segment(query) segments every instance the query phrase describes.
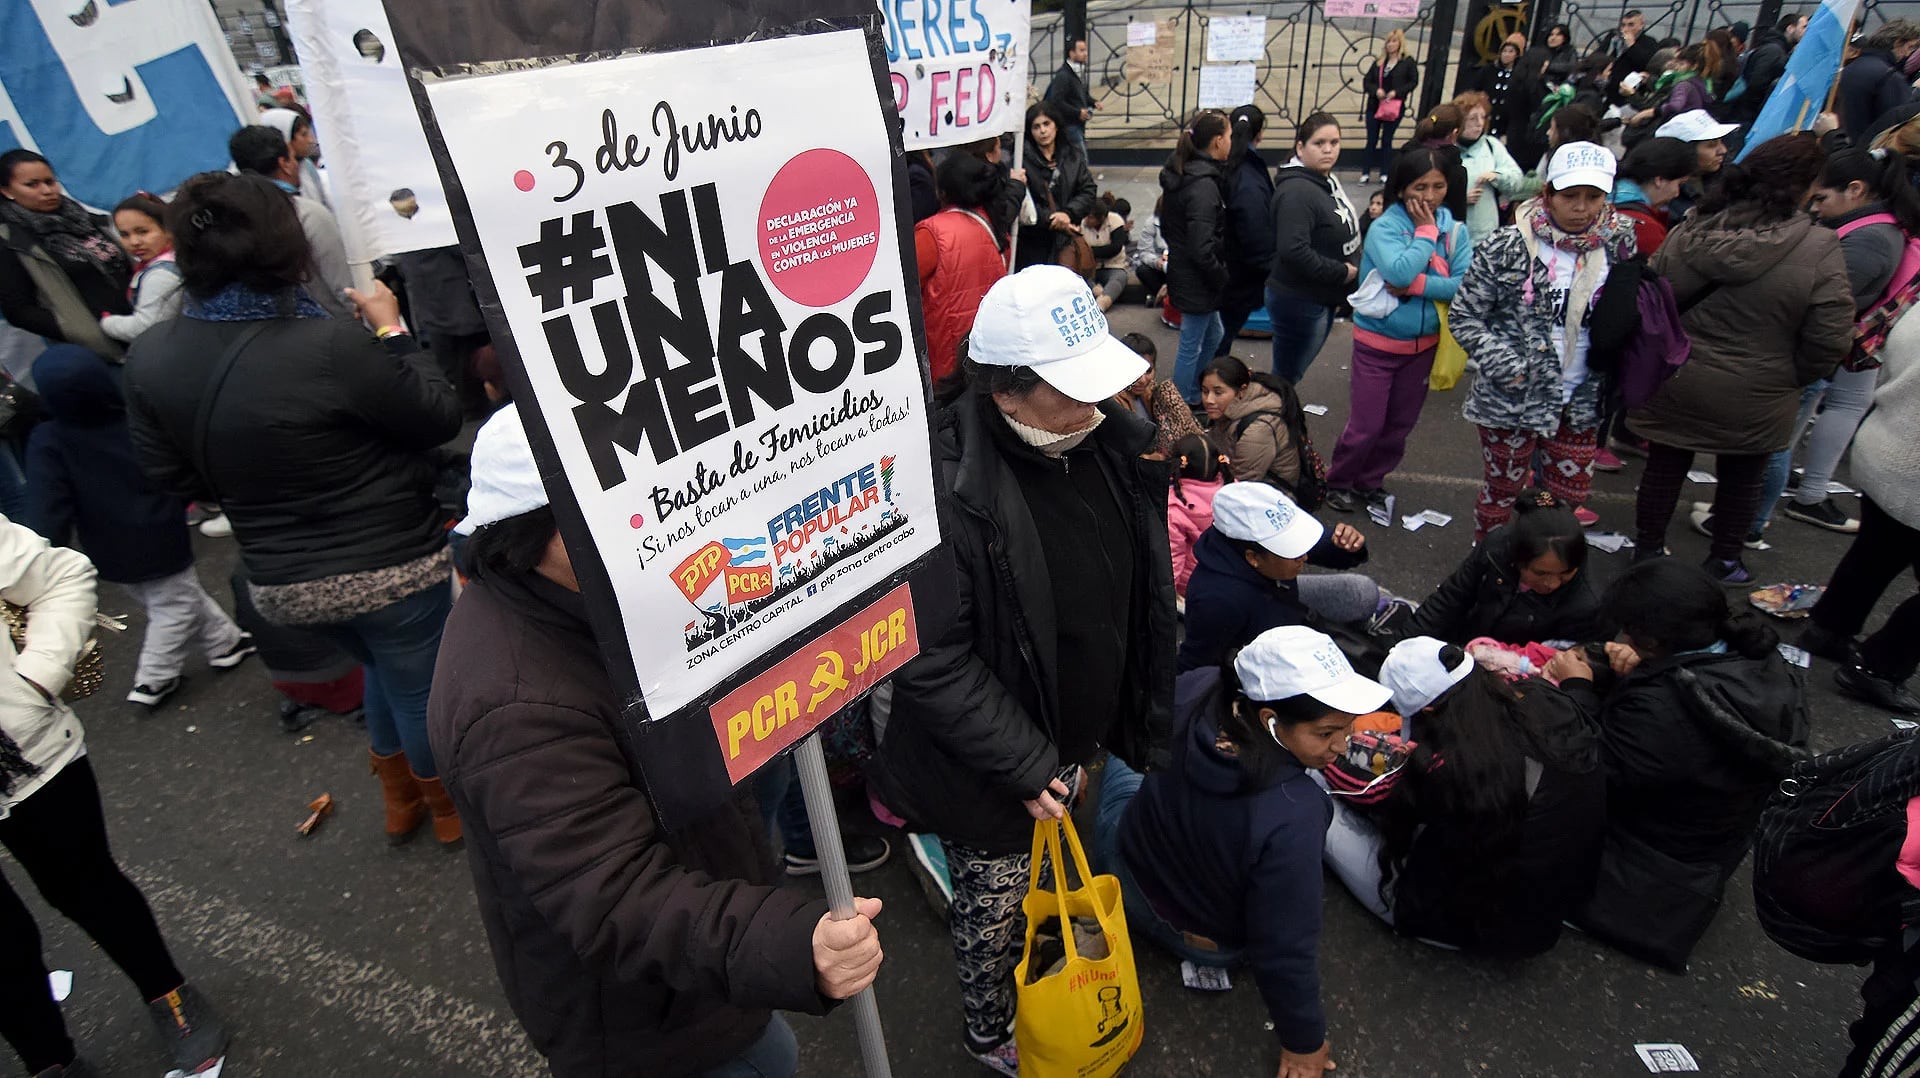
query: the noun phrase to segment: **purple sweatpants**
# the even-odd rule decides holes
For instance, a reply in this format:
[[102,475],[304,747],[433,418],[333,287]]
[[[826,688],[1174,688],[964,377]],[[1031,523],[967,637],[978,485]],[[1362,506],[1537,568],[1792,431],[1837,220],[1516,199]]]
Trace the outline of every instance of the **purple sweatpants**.
[[1428,382],[1438,345],[1410,354],[1387,353],[1356,340],[1353,344],[1350,377],[1350,416],[1335,448],[1327,479],[1330,488],[1367,491],[1377,489],[1402,461],[1407,438],[1417,422],[1428,392]]

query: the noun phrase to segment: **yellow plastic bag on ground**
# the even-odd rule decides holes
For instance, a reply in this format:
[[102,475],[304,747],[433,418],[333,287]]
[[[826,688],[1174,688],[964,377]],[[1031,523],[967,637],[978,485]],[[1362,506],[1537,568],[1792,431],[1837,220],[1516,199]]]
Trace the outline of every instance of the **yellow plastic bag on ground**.
[[1436,302],[1440,319],[1440,340],[1429,381],[1430,389],[1436,391],[1451,390],[1465,373],[1467,354],[1451,333],[1449,319],[1449,302]]
[[[1136,971],[1117,877],[1093,875],[1070,817],[1063,821],[1044,820],[1036,823],[1028,892],[1023,901],[1027,930],[1022,958],[1016,970],[1017,1006],[1015,1028],[1022,1078],[1107,1078],[1120,1072],[1142,1043],[1144,1025]],[[1078,886],[1070,887],[1063,866],[1060,832],[1064,829]],[[1052,890],[1041,889],[1043,851],[1052,866]]]

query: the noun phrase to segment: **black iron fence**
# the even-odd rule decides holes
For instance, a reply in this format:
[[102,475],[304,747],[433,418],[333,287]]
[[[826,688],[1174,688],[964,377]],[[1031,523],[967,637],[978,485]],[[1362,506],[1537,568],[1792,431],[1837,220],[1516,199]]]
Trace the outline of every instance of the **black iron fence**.
[[[1783,0],[1519,0],[1422,0],[1411,19],[1327,17],[1325,0],[1182,0],[1091,0],[1087,8],[1088,82],[1100,104],[1086,129],[1092,148],[1110,152],[1165,150],[1188,116],[1200,106],[1209,24],[1216,18],[1263,16],[1267,48],[1254,65],[1254,101],[1282,131],[1315,110],[1358,119],[1363,106],[1363,76],[1390,31],[1400,29],[1422,72],[1418,96],[1423,110],[1452,93],[1461,71],[1480,61],[1509,29],[1539,40],[1550,23],[1567,23],[1579,51],[1605,46],[1626,10],[1642,11],[1649,35],[1689,42],[1698,40],[1710,29],[1742,21],[1752,26],[1778,20],[1781,10],[1810,10],[1815,0],[1797,4]],[[1029,46],[1036,95],[1064,61],[1067,44],[1063,20],[1057,14],[1035,16]],[[1867,30],[1894,17],[1920,20],[1920,0],[1865,0],[1859,26]],[[1129,46],[1129,27],[1154,26],[1153,47]]]

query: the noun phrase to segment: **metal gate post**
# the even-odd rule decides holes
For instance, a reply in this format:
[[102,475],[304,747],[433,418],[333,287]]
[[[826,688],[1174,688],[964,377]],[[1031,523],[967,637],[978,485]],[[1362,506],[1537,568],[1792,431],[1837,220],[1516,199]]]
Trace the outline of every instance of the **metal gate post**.
[[1422,80],[1421,115],[1430,113],[1444,97],[1448,67],[1454,59],[1447,45],[1453,36],[1459,5],[1458,0],[1435,0],[1429,27],[1428,59]]

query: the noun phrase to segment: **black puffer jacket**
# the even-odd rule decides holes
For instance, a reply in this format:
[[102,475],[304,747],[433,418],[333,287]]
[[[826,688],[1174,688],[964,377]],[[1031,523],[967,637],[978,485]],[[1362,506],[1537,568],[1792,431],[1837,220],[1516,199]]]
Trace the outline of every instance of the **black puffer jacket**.
[[1274,175],[1256,147],[1249,146],[1240,161],[1233,165],[1228,181],[1228,223],[1226,231],[1229,268],[1228,305],[1250,308],[1262,306],[1265,280],[1273,258],[1275,237],[1269,219],[1269,207],[1274,191]]
[[1595,894],[1574,923],[1628,951],[1669,968],[1681,968],[1716,912],[1726,881],[1746,854],[1765,801],[1806,743],[1809,727],[1802,674],[1770,647],[1754,658],[1735,652],[1697,652],[1652,659],[1617,681],[1602,670],[1600,690],[1593,682],[1569,678],[1560,687],[1598,719],[1608,786],[1608,832]]
[[461,815],[480,912],[503,987],[515,1014],[558,1078],[699,1075],[742,1052],[758,1038],[775,1008],[819,1015],[831,1006],[816,990],[811,940],[826,903],[775,883],[764,825],[744,792],[679,833],[667,833],[655,817],[646,786],[632,771],[619,745],[620,698],[608,681],[580,596],[536,575],[475,579],[448,618],[429,708],[428,729],[443,777]]
[[[1086,714],[1087,702],[1060,688],[1079,673],[1062,669],[1061,617],[1042,536],[999,433],[987,424],[1004,424],[976,390],[968,390],[942,414],[933,444],[944,563],[934,578],[953,581],[953,591],[928,597],[934,613],[921,625],[922,652],[894,677],[893,716],[880,746],[877,781],[888,804],[921,828],[1000,856],[1029,850],[1033,823],[1021,802],[1037,795],[1063,765],[1089,762],[1061,749],[1062,735],[1095,723],[1098,742],[1137,769],[1164,759],[1170,732],[1176,623],[1165,512],[1166,466],[1140,458],[1154,434],[1148,423],[1112,403],[1101,405],[1105,420],[1069,458],[1068,470],[1095,469],[1104,476],[1131,531],[1132,567],[1125,642],[1111,714]],[[1100,555],[1098,542],[1091,539],[1074,553],[1092,560]]]
[[1162,169],[1158,179],[1163,192],[1162,232],[1169,249],[1167,284],[1173,305],[1181,312],[1203,314],[1217,311],[1222,305],[1228,283],[1227,244],[1227,181],[1222,163],[1201,155],[1188,162],[1182,172],[1175,172],[1170,164]]
[[1605,629],[1601,601],[1588,573],[1583,571],[1550,595],[1521,590],[1518,568],[1514,564],[1514,540],[1510,525],[1496,528],[1422,604],[1405,625],[1405,636],[1430,636],[1458,645],[1483,636],[1514,645],[1560,639],[1584,643],[1611,639],[1613,633]]
[[[402,334],[380,343],[358,322],[322,319],[213,322],[183,317],[159,324],[141,336],[128,356],[125,378],[129,425],[143,468],[163,488],[190,499],[220,502],[232,522],[251,581],[261,585],[289,584],[399,565],[432,554],[445,543],[445,515],[433,497],[437,468],[427,451],[457,435],[462,415],[455,393],[433,361]],[[264,326],[232,364],[211,409],[203,470],[198,462],[197,416],[217,365],[231,345],[255,326]]]
[[1513,713],[1526,758],[1524,777],[1528,786],[1524,816],[1510,841],[1493,841],[1480,827],[1422,804],[1420,776],[1398,783],[1386,812],[1407,812],[1421,827],[1392,879],[1394,926],[1401,934],[1438,941],[1494,957],[1521,958],[1544,953],[1557,942],[1563,922],[1589,894],[1606,824],[1606,782],[1593,723],[1572,700],[1537,678],[1514,686],[1520,701]]

